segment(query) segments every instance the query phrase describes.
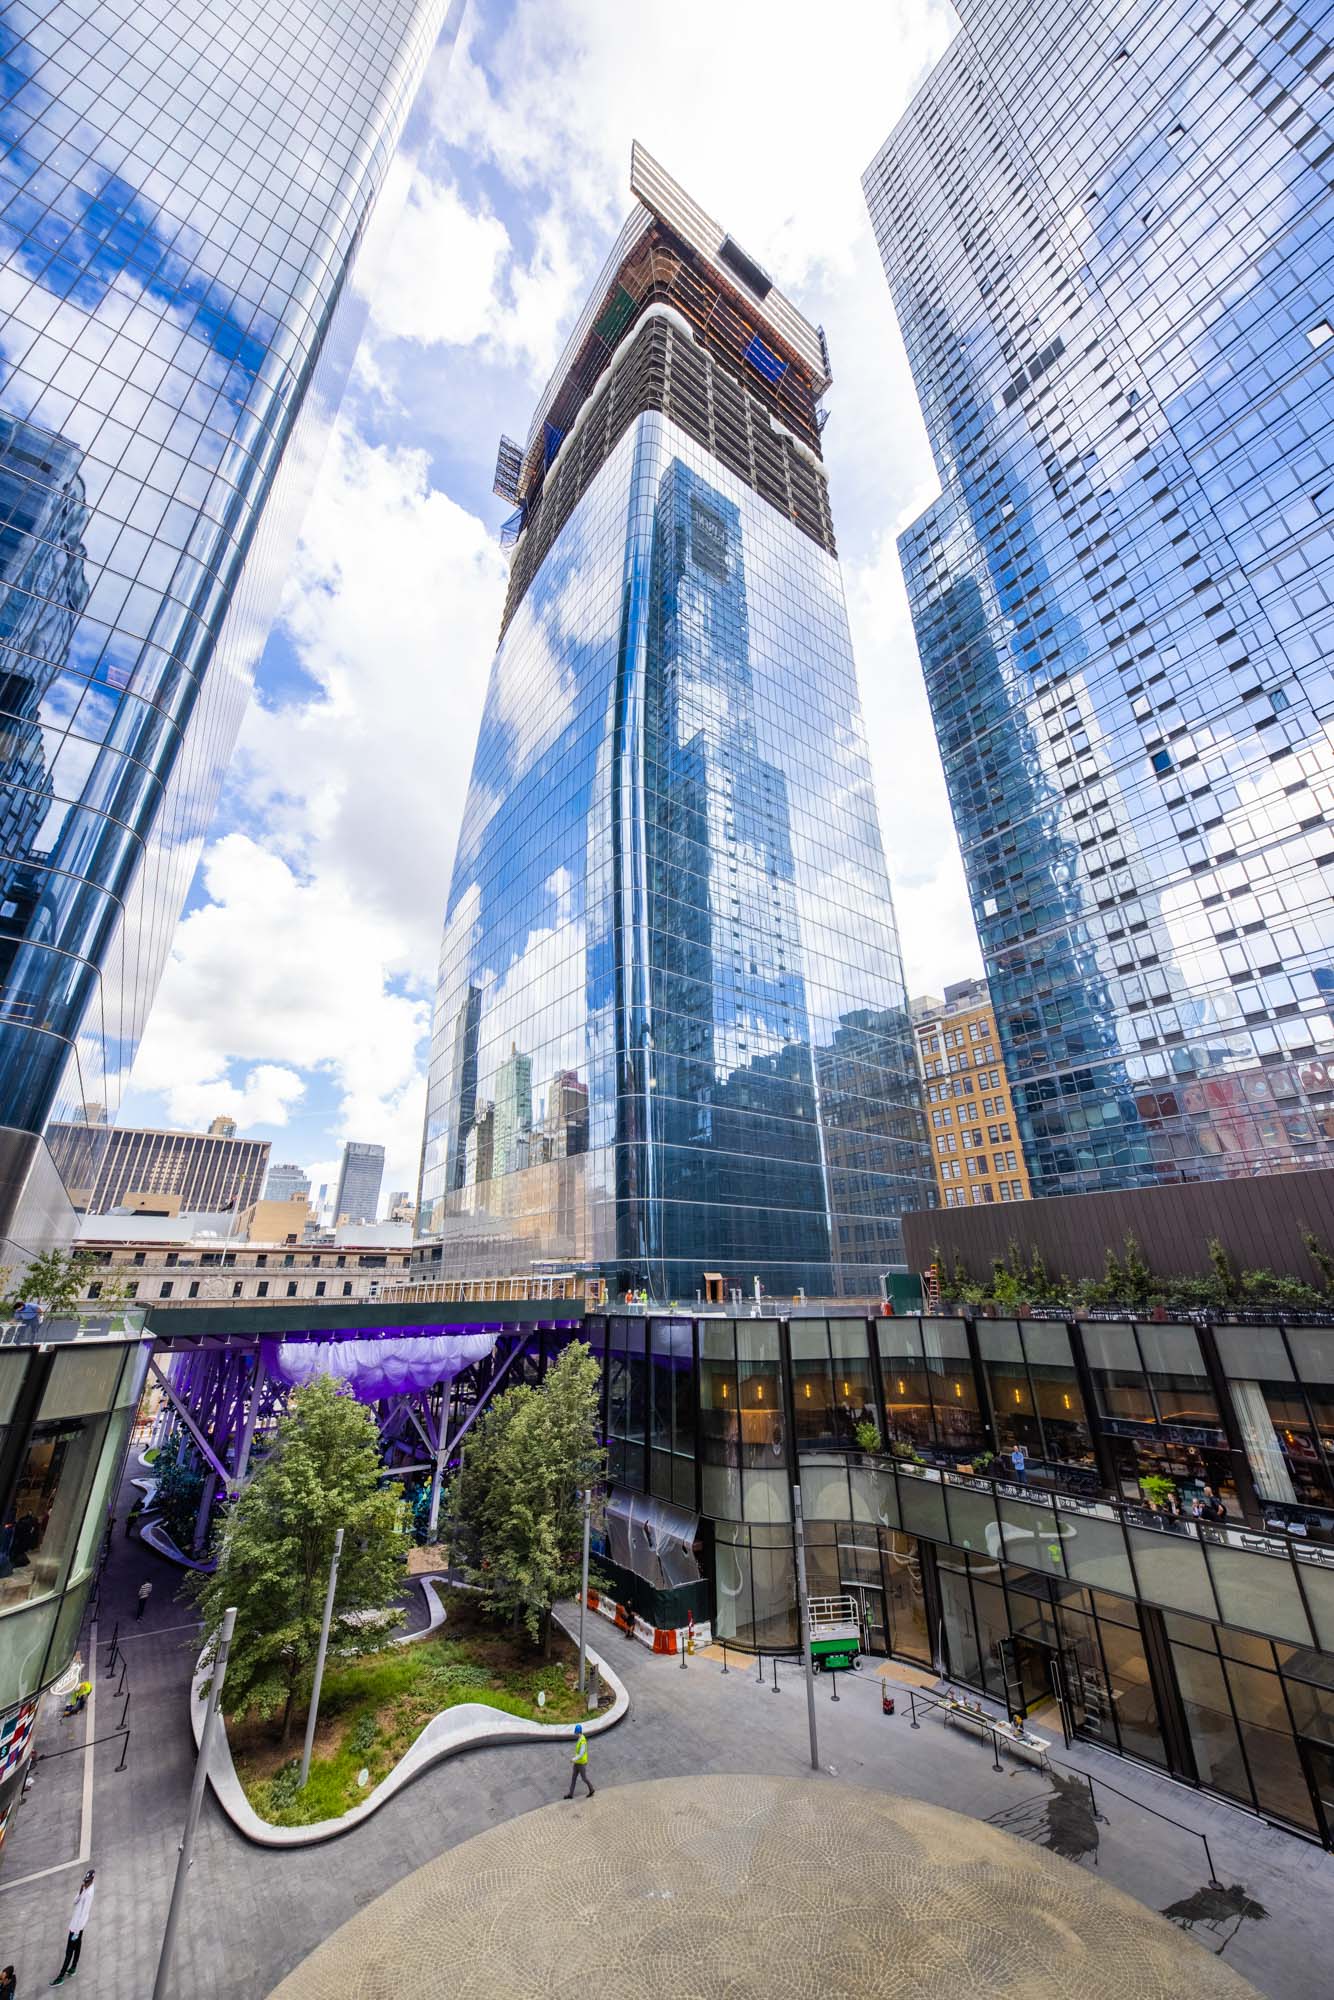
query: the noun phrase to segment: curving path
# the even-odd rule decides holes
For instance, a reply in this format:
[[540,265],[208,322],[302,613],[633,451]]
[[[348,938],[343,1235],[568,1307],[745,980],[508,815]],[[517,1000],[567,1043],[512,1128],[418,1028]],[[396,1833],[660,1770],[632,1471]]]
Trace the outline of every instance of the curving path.
[[562,1801],[480,1834],[407,1877],[342,1927],[272,1992],[279,2000],[554,2000],[555,1996],[757,2000],[893,1995],[893,2000],[1162,2000],[1254,2000],[1254,1988],[1168,1923],[1088,1872],[977,1821],[915,1801],[835,1782],[720,1775],[604,1788],[591,1800]]

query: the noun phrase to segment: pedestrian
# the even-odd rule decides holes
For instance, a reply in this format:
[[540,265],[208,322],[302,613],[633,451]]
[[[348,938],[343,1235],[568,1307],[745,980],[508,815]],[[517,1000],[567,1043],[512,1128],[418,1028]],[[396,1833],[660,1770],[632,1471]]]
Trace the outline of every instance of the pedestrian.
[[135,1617],[137,1622],[142,1618],[152,1593],[152,1584],[150,1580],[145,1579],[139,1588],[137,1605]]
[[567,1800],[574,1798],[577,1780],[581,1777],[591,1798],[596,1790],[592,1785],[587,1773],[588,1751],[588,1742],[582,1723],[575,1723],[574,1728],[574,1739],[570,1788],[565,1796]]
[[12,1964],[5,1967],[0,1973],[0,2000],[14,2000],[17,1991],[15,1970]]
[[1013,1476],[1016,1483],[1022,1485],[1026,1483],[1026,1451],[1022,1444],[1017,1444],[1012,1447],[1010,1456]]
[[76,1973],[80,1957],[83,1934],[90,1916],[95,1892],[95,1871],[90,1867],[77,1894],[71,1915],[64,1962],[52,1985],[59,1985]]

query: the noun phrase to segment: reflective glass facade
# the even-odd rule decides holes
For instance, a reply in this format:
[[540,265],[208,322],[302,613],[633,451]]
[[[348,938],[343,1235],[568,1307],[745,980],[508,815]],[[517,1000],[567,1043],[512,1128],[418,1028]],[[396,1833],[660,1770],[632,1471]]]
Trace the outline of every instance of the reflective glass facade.
[[[293,7],[146,0],[131,13],[100,0],[13,1],[0,28],[0,990],[0,1117],[7,1196],[42,1162],[36,1139],[53,1115],[78,1119],[90,1102],[113,1111],[147,1014],[235,737],[299,510],[302,448],[287,452],[298,414],[337,397],[347,315],[328,339],[352,257],[444,13],[444,0]],[[11,1198],[0,1226],[40,1235],[59,1189],[48,1170],[35,1215],[15,1221]]]
[[24,1777],[37,1693],[64,1672],[74,1652],[114,1506],[129,1431],[145,1378],[150,1347],[140,1338],[142,1314],[117,1314],[120,1338],[111,1333],[111,1322],[50,1323],[52,1338],[37,1346],[10,1345],[0,1351],[0,1735],[10,1750],[0,1774],[0,1836]]
[[[506,627],[492,673],[448,904],[436,1013],[422,1178],[422,1221],[452,1275],[525,1272],[537,1258],[592,1265],[613,1284],[691,1300],[712,1271],[745,1290],[875,1293],[880,1272],[902,1259],[900,1213],[928,1202],[929,1174],[898,949],[869,771],[838,563],[822,541],[824,514],[804,528],[756,489],[771,433],[763,408],[731,372],[701,358],[689,325],[658,303],[631,320],[627,293],[608,381],[546,473],[545,510],[560,505],[568,452],[596,467],[535,569],[525,563],[525,538],[547,531],[536,510],[518,543]],[[687,368],[699,371],[701,430],[734,408],[757,441],[732,467],[670,414]],[[638,403],[609,445],[602,424],[632,390]],[[824,483],[807,452],[802,476]]]
[[1247,1806],[1334,1848],[1334,1512],[1320,1503],[1330,1442],[1320,1427],[1334,1372],[1334,1328],[1324,1326],[805,1314],[763,1319],[629,1313],[589,1316],[579,1330],[603,1364],[602,1415],[615,1515],[641,1511],[696,1554],[703,1583],[665,1590],[653,1538],[613,1551],[615,1593],[652,1625],[680,1629],[689,1610],[718,1637],[746,1649],[794,1651],[798,1642],[791,1486],[800,1481],[809,1591],[852,1598],[866,1653],[900,1655],[1035,1718],[1040,1735],[1096,1743]]
[[1056,1194],[1328,1164],[1334,1139],[1333,915],[1334,761],[1334,298],[1334,7],[1229,1],[1211,12],[1141,0],[1118,12],[961,0],[962,30],[867,173],[864,184],[941,480],[942,496],[900,539],[916,630],[1034,1193]]

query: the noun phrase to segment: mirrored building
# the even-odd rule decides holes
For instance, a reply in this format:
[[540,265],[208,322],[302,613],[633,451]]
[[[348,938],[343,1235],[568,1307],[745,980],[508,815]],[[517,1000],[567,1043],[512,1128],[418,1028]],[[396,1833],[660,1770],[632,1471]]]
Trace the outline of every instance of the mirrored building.
[[917,636],[1035,1194],[1059,1194],[1328,1165],[1334,1145],[1334,916],[1329,892],[1334,849],[1334,307],[1328,274],[1334,265],[1334,13],[1328,7],[1135,5],[1121,11],[959,0],[961,31],[866,174],[865,189],[943,490],[899,541]]
[[536,1260],[584,1265],[616,1285],[691,1298],[705,1286],[875,1293],[880,1273],[902,1262],[900,1214],[929,1200],[930,1177],[900,964],[820,450],[819,399],[830,379],[825,342],[746,254],[637,146],[631,163],[634,206],[541,402],[524,446],[502,442],[496,489],[513,500],[511,576],[446,912],[421,1180],[422,1251],[453,1275],[525,1273]]
[[[237,9],[154,0],[130,12],[101,0],[72,0],[53,9],[6,8],[0,46],[0,1018],[0,1231],[12,1259],[70,1226],[63,1185],[42,1137],[53,1118],[78,1121],[89,1103],[114,1116],[239,725],[323,425],[336,401],[358,326],[345,294],[348,271],[445,12],[445,0]],[[83,1185],[97,1173],[92,1156],[77,1165]]]

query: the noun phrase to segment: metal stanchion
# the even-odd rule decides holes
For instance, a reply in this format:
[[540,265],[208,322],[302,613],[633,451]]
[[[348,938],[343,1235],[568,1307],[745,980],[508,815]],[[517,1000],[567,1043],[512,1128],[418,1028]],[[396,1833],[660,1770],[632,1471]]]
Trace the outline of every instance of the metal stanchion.
[[764,1680],[763,1671],[763,1657],[762,1652],[757,1652],[757,1679],[762,1686]]
[[771,1691],[775,1693],[780,1692],[778,1680],[778,1662],[777,1655],[774,1655],[772,1660],[773,1674],[772,1687]]
[[682,1670],[686,1670],[687,1664],[686,1639],[683,1631],[681,1638],[680,1645],[680,1665]]
[[915,1730],[919,1729],[920,1725],[916,1718],[915,1705],[915,1695],[914,1690],[909,1689],[910,1703],[910,1712],[911,1716],[910,1727]]
[[592,1493],[590,1488],[585,1488],[582,1493],[583,1513],[581,1573],[581,1590],[579,1602],[579,1638],[578,1691],[580,1696],[584,1696],[586,1685],[587,1661],[585,1634],[585,1623],[589,1584],[591,1513]]
[[798,1599],[798,1631],[806,1696],[811,1768],[816,1771],[820,1769],[809,1597],[805,1556],[804,1527],[801,1489],[798,1481],[792,1488],[795,1569]]
[[1002,1771],[1002,1767],[999,1756],[999,1740],[997,1732],[993,1727],[990,1732],[993,1742],[994,1770],[998,1773]]
[[831,1678],[833,1686],[832,1699],[834,1702],[838,1702],[840,1698],[837,1692],[837,1682],[838,1672],[836,1668],[831,1671]]
[[722,1667],[722,1671],[724,1675],[729,1671],[727,1662],[726,1649],[726,1641],[722,1640],[723,1663]]

